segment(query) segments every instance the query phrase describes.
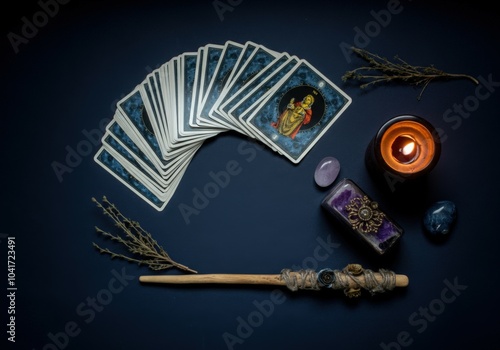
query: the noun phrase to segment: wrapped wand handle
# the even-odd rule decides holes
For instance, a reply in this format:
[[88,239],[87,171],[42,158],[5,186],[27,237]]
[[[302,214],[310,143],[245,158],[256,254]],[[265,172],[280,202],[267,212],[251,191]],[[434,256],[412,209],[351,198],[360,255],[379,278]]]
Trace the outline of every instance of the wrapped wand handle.
[[379,272],[374,272],[368,269],[363,269],[359,264],[350,264],[341,270],[324,269],[318,272],[311,270],[292,271],[288,269],[282,270],[281,274],[205,274],[183,275],[153,276],[140,276],[139,280],[144,283],[189,284],[237,284],[270,285],[286,286],[290,289],[294,291],[301,289],[319,290],[324,288],[337,289],[343,289],[345,294],[349,297],[358,297],[361,293],[361,289],[368,290],[371,294],[380,293],[390,290],[396,287],[407,287],[410,281],[406,275],[396,274],[392,271],[380,269]]

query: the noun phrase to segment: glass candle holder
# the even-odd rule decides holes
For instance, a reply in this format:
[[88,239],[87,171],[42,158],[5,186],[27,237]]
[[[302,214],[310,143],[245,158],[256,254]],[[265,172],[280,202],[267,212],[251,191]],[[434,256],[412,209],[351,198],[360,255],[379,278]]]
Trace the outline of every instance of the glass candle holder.
[[435,128],[427,121],[423,118],[411,115],[400,115],[388,121],[380,128],[375,136],[368,145],[365,156],[365,162],[369,172],[377,177],[382,177],[387,179],[388,176],[405,180],[415,179],[430,172],[434,167],[439,159],[441,151],[441,144]]

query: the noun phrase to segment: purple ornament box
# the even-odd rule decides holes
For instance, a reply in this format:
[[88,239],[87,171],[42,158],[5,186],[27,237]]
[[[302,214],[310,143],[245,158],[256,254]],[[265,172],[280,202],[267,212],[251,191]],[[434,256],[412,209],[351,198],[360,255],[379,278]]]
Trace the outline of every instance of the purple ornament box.
[[399,239],[403,233],[403,229],[395,222],[391,219],[378,207],[378,203],[374,201],[350,179],[343,179],[326,195],[321,204],[327,211],[349,228],[352,233],[366,243],[379,254],[381,255],[388,251]]

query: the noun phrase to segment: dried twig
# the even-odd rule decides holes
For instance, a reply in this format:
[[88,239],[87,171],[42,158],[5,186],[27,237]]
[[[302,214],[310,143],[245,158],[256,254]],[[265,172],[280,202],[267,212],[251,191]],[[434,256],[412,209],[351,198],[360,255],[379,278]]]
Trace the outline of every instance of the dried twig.
[[423,86],[417,99],[419,100],[428,84],[437,79],[468,79],[479,85],[479,82],[474,77],[464,74],[457,74],[447,73],[432,66],[424,67],[411,65],[397,56],[394,57],[394,63],[385,58],[378,55],[356,47],[350,48],[360,57],[370,64],[367,66],[363,66],[347,72],[343,75],[342,80],[347,81],[348,79],[365,80],[369,81],[360,85],[361,89],[380,83],[386,83],[394,81],[406,82],[412,85]]
[[162,270],[175,267],[184,271],[195,273],[198,272],[186,266],[173,261],[167,253],[148,232],[143,229],[138,222],[129,219],[123,216],[114,204],[110,203],[106,197],[102,197],[103,204],[99,203],[94,197],[92,200],[98,207],[102,209],[104,214],[112,219],[117,227],[123,231],[123,235],[114,235],[96,227],[96,231],[102,235],[125,246],[133,256],[127,256],[113,252],[107,248],[102,248],[94,242],[94,247],[101,253],[110,255],[113,258],[119,258],[142,265],[146,265],[153,270]]

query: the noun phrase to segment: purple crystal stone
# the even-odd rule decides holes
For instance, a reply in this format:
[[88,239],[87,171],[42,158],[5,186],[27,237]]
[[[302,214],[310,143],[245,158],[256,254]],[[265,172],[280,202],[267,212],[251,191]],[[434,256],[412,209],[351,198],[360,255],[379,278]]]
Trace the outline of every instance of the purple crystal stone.
[[340,163],[336,158],[332,157],[326,157],[320,161],[315,170],[314,179],[317,185],[321,187],[326,187],[330,185],[334,182],[338,175],[340,171]]

